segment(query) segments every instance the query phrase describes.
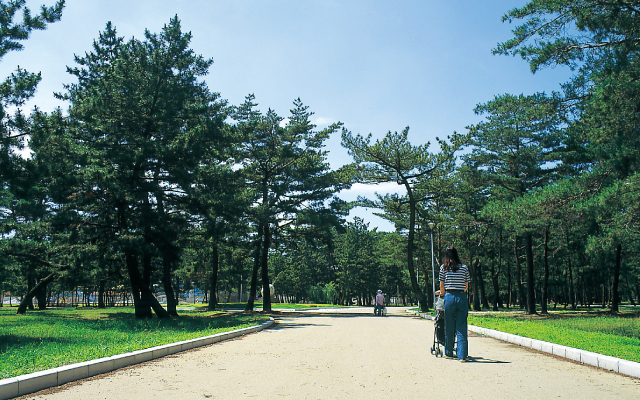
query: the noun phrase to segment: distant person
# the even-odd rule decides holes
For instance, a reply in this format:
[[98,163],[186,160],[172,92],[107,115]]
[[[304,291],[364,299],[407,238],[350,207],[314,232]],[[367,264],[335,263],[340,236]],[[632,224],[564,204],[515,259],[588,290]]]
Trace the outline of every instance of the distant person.
[[453,359],[454,329],[457,336],[457,357],[462,362],[467,361],[468,353],[468,335],[467,328],[468,306],[467,294],[470,277],[467,266],[461,263],[457,251],[453,246],[446,249],[443,264],[439,270],[440,292],[440,297],[444,296],[445,338],[445,358]]
[[374,309],[374,315],[382,315],[382,311],[384,307],[384,296],[382,292],[382,290],[378,290],[377,293],[375,300]]

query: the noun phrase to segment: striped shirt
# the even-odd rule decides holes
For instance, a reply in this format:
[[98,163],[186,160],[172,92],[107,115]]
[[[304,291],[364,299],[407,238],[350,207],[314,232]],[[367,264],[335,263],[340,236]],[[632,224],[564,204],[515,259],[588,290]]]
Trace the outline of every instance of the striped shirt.
[[445,291],[454,290],[464,291],[466,288],[464,284],[470,282],[470,278],[469,271],[466,265],[460,263],[458,270],[455,272],[452,271],[446,272],[443,264],[440,268],[439,275],[439,281],[444,283]]

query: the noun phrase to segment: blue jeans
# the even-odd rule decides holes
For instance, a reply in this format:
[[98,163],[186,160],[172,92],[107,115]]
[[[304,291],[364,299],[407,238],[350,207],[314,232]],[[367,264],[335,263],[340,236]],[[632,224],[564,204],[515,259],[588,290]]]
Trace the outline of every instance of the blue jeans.
[[467,358],[468,354],[467,320],[468,312],[468,302],[466,293],[458,293],[446,292],[444,299],[445,327],[445,355],[453,358],[454,328],[457,335],[457,357],[461,360]]

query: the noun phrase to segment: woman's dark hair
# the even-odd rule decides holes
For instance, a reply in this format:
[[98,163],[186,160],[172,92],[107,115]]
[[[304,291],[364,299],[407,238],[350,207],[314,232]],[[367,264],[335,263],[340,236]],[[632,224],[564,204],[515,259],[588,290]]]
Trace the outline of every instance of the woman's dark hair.
[[450,272],[456,272],[461,264],[462,264],[459,258],[457,251],[454,247],[448,247],[445,252],[443,263],[445,268],[445,271]]

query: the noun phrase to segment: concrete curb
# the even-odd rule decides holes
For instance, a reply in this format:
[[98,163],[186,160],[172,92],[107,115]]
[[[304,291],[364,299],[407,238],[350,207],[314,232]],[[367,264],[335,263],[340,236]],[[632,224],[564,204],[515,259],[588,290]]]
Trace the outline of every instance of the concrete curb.
[[[619,373],[637,378],[640,378],[640,363],[630,361],[561,345],[520,336],[499,331],[470,325],[468,325],[468,330],[490,337],[554,355],[574,361]],[[421,318],[434,319],[431,315],[412,311]]]
[[270,317],[270,320],[259,325],[255,326],[184,341],[150,348],[103,358],[60,367],[6,379],[0,381],[0,400],[9,399],[67,383],[112,371],[128,366],[148,361],[169,355],[249,334],[271,327],[274,323],[274,319]]

